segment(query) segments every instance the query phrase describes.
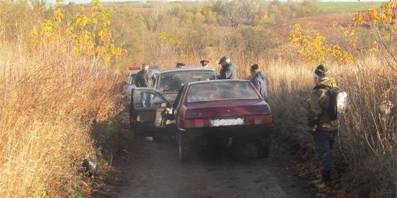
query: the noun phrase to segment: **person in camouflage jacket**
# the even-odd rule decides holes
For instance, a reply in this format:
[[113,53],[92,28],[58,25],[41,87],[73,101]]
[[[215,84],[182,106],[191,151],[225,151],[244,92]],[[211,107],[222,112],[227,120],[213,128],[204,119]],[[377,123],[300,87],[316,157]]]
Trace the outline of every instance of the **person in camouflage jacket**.
[[314,142],[315,146],[316,154],[320,162],[321,167],[322,185],[327,185],[331,182],[332,158],[332,153],[333,145],[335,141],[335,137],[338,130],[338,120],[332,120],[328,112],[327,112],[330,102],[330,96],[328,91],[332,88],[336,88],[336,81],[332,78],[328,76],[328,71],[324,65],[319,65],[315,70],[314,74],[315,86],[311,93],[308,112],[309,112],[308,119],[308,124],[314,137]]

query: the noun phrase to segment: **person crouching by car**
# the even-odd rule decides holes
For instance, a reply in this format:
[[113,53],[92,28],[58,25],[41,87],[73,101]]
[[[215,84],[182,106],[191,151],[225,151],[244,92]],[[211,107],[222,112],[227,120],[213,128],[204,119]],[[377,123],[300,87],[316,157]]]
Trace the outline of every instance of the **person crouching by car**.
[[258,64],[253,64],[250,69],[251,74],[250,81],[256,88],[264,99],[267,101],[268,101],[268,96],[267,83],[267,79],[265,75],[260,71]]
[[220,76],[219,74],[218,79],[237,79],[237,73],[236,75],[235,65],[231,63],[231,59],[229,57],[225,56],[223,56],[219,61],[218,65],[219,64],[221,65]]

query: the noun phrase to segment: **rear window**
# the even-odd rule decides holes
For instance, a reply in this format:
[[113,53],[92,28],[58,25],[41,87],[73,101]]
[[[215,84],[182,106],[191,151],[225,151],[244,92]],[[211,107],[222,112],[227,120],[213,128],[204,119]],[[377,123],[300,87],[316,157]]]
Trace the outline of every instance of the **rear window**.
[[249,82],[210,82],[212,83],[195,84],[191,86],[187,95],[187,100],[186,98],[187,103],[198,102],[212,101],[225,100],[248,99],[259,99],[259,96]]
[[177,92],[183,85],[188,83],[190,82],[208,80],[214,80],[215,78],[215,73],[211,71],[178,71],[174,72],[170,72],[164,73],[160,75],[158,88],[160,91],[169,92]]

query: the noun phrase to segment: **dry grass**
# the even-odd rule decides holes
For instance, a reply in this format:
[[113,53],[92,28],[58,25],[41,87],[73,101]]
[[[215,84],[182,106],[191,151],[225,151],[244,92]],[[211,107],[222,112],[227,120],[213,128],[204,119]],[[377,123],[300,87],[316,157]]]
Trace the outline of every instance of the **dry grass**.
[[[358,60],[357,64],[351,65],[340,65],[333,63],[326,64],[330,70],[330,75],[336,78],[340,87],[349,93],[349,110],[340,120],[341,126],[336,149],[336,169],[344,172],[340,180],[344,190],[352,191],[354,196],[395,197],[397,186],[397,162],[396,158],[397,130],[397,114],[395,106],[389,114],[383,113],[378,106],[385,101],[390,101],[396,106],[397,102],[397,73],[384,63],[382,58],[369,55]],[[258,60],[248,60],[240,57],[232,57],[241,78],[246,79],[249,75],[249,66],[254,63],[259,63],[264,73],[268,76],[269,84],[270,101],[276,124],[278,134],[278,138],[290,145],[299,158],[311,161],[314,157],[312,136],[307,125],[307,100],[314,85],[313,78],[313,71],[317,65],[298,62],[292,62],[285,59],[271,60],[262,59]],[[194,64],[194,58],[183,59],[190,64]],[[312,168],[312,163],[308,164],[309,172],[315,172]],[[216,62],[216,58],[211,58],[211,62]],[[215,66],[217,70],[219,70],[219,66]]]
[[94,61],[70,56],[65,46],[58,46],[54,48],[43,50],[37,49],[37,54],[29,55],[8,44],[2,44],[0,48],[0,116],[0,197],[58,196],[75,196],[79,193],[89,191],[81,182],[77,173],[83,159],[88,155],[95,156],[93,144],[89,134],[91,125],[93,119],[106,119],[114,109],[114,99],[116,95],[113,91],[118,78]]
[[[54,47],[45,46],[41,49],[35,49],[35,54],[26,54],[24,50],[25,39],[37,21],[42,21],[50,11],[41,6],[39,11],[32,9],[26,4],[16,5],[0,2],[6,12],[0,14],[0,115],[0,197],[55,197],[78,196],[90,190],[77,173],[83,157],[96,154],[90,134],[92,120],[106,120],[116,111],[115,106],[117,95],[114,88],[120,79],[113,71],[94,60],[71,56],[68,45],[61,43]],[[272,106],[278,129],[282,135],[306,146],[311,146],[311,135],[306,132],[306,101],[313,86],[312,72],[315,66],[292,61],[294,57],[278,48],[284,48],[290,22],[269,27],[273,34],[255,37],[259,40],[251,39],[254,43],[266,36],[279,41],[268,49],[276,48],[277,56],[266,51],[250,60],[246,56],[245,42],[251,38],[243,38],[237,29],[209,23],[196,25],[207,29],[209,39],[203,45],[202,35],[198,34],[194,37],[185,37],[193,27],[171,14],[166,22],[153,20],[158,29],[150,30],[141,20],[131,20],[130,16],[117,16],[119,26],[114,26],[118,42],[135,45],[130,48],[130,56],[125,58],[123,68],[133,61],[141,62],[148,61],[162,65],[166,68],[173,67],[176,62],[184,62],[190,65],[198,65],[201,58],[209,59],[215,68],[220,69],[216,64],[219,57],[229,53],[236,65],[241,78],[249,77],[249,65],[255,62],[263,66],[263,71],[268,75]],[[396,192],[397,171],[396,160],[396,110],[390,114],[383,114],[378,107],[382,102],[389,100],[397,106],[397,73],[386,67],[381,58],[371,57],[361,59],[360,67],[353,65],[340,66],[333,64],[328,64],[342,89],[348,91],[350,98],[350,109],[341,121],[337,157],[342,161],[349,164],[346,183],[353,186],[361,195],[379,197],[393,197]],[[317,23],[322,16],[296,19],[299,22],[321,27],[327,35],[334,35],[337,31],[327,23]],[[174,33],[186,46],[180,49],[167,43],[161,43],[158,38],[160,32]],[[197,54],[184,48],[191,46],[192,38],[197,40],[197,44],[205,46]],[[238,37],[237,46],[230,47],[226,45],[235,42],[224,39]],[[263,57],[283,57],[283,60],[271,60]],[[346,14],[335,14],[345,19]],[[328,21],[335,16],[331,14],[326,19]],[[176,53],[182,50],[187,53]]]
[[[349,93],[349,111],[342,118],[340,132],[338,136],[337,154],[338,163],[348,164],[350,172],[342,177],[343,183],[348,188],[353,188],[355,195],[382,197],[392,197],[396,195],[397,181],[397,162],[395,156],[395,150],[397,142],[397,117],[395,109],[388,115],[379,110],[379,105],[388,100],[397,105],[397,73],[388,68],[377,57],[368,57],[361,61],[361,68],[354,65],[340,66],[333,64],[328,65],[331,69],[331,75],[337,79],[340,87]],[[269,75],[271,103],[279,131],[284,138],[291,139],[304,147],[310,146],[312,141],[306,125],[307,119],[306,115],[307,99],[313,86],[313,71],[316,65],[298,64],[291,64],[280,62],[271,62],[263,70]]]

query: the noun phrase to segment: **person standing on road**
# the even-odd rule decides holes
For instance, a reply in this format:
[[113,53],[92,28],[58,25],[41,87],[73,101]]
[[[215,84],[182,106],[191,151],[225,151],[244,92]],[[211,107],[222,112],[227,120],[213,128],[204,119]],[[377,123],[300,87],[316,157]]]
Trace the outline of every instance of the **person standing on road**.
[[203,68],[209,68],[209,61],[207,60],[201,60],[200,63]]
[[268,96],[267,83],[267,79],[265,75],[259,70],[259,68],[258,64],[253,64],[250,69],[251,75],[250,81],[256,88],[265,100],[268,101]]
[[336,135],[338,131],[338,120],[333,119],[329,109],[331,103],[331,99],[330,90],[337,87],[336,82],[333,78],[329,77],[327,69],[324,65],[320,64],[314,71],[314,76],[315,86],[311,92],[311,96],[309,100],[308,119],[308,124],[314,137],[315,150],[318,158],[320,162],[321,170],[321,182],[318,189],[326,190],[329,185],[331,181],[331,173],[333,161],[332,153],[333,147],[335,140]]
[[219,61],[219,63],[217,63],[221,65],[220,76],[219,74],[218,79],[237,79],[237,75],[235,69],[235,65],[231,63],[231,59],[228,57],[227,56],[223,56]]
[[137,86],[135,87],[149,87],[150,83],[149,69],[149,65],[147,64],[142,64],[142,66],[141,71],[138,72],[136,76],[134,84]]

